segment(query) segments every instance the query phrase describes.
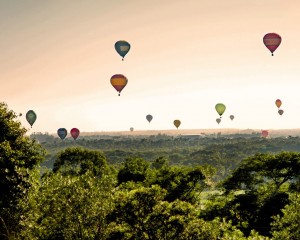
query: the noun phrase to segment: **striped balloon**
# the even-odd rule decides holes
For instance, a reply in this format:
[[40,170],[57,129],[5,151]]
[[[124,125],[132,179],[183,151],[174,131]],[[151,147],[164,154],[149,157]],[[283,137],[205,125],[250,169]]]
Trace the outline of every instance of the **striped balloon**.
[[128,80],[127,79],[124,75],[120,74],[116,74],[111,77],[110,81],[113,87],[119,92],[119,97],[120,95],[120,94],[122,90],[127,84]]
[[281,43],[281,36],[275,33],[269,33],[264,36],[263,41],[266,47],[271,51],[273,57],[273,53],[278,47]]

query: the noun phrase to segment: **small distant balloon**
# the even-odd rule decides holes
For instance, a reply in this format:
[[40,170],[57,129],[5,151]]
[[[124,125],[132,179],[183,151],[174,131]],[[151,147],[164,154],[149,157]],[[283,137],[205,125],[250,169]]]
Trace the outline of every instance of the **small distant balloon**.
[[179,120],[174,120],[174,122],[173,122],[176,128],[179,129],[177,128],[181,125],[181,121]]
[[59,128],[57,131],[58,136],[61,138],[62,141],[67,135],[67,130],[64,128]]
[[279,107],[280,109],[281,104],[282,106],[282,101],[279,99],[278,98],[275,102],[275,103],[278,109]]
[[230,115],[230,119],[233,120],[234,119],[234,115]]
[[281,109],[279,110],[278,111],[279,115],[281,115],[285,112]]
[[31,126],[32,128],[32,126],[36,120],[37,119],[37,115],[36,114],[33,110],[29,110],[26,114],[26,119]]
[[221,120],[220,118],[217,118],[216,121],[218,124],[222,121]]
[[150,123],[152,121],[153,117],[152,115],[148,114],[146,117],[147,121]]
[[275,33],[270,33],[266,34],[263,38],[263,41],[265,45],[270,51],[272,54],[273,57],[273,53],[278,47],[281,43],[281,36]]
[[263,138],[267,138],[269,134],[270,133],[266,130],[262,130],[261,134]]
[[133,127],[130,127],[130,130],[131,132],[135,130],[134,129]]
[[120,94],[123,89],[127,84],[128,80],[124,75],[120,74],[116,74],[111,77],[110,81],[112,85],[119,93],[118,95],[120,96]]
[[127,41],[121,40],[119,42],[118,40],[115,44],[115,49],[122,58],[122,62],[123,61],[125,56],[129,51],[131,46],[130,45]]
[[78,137],[80,133],[80,131],[76,128],[72,128],[70,132],[72,137],[73,137],[73,138],[75,141]]
[[22,115],[22,113],[19,113],[19,117],[23,116]]
[[216,104],[215,108],[217,112],[220,116],[220,119],[221,117],[225,111],[226,110],[226,106],[224,104],[220,103],[219,103],[217,104]]

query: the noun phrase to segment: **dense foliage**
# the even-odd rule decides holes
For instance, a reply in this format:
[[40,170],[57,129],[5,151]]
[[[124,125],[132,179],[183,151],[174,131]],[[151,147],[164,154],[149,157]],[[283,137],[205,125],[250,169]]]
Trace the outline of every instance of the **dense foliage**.
[[[25,136],[26,130],[20,125],[15,114],[3,102],[0,106],[0,173],[0,239],[56,240],[63,239],[176,239],[181,240],[194,239],[300,239],[300,152],[300,140],[296,137],[290,138],[260,139],[256,135],[241,137],[224,136],[195,138],[173,137],[164,135],[141,137],[81,138],[75,142],[68,139],[63,141],[47,134],[36,134],[32,136],[33,140]],[[48,152],[44,161],[45,153],[44,148]]]

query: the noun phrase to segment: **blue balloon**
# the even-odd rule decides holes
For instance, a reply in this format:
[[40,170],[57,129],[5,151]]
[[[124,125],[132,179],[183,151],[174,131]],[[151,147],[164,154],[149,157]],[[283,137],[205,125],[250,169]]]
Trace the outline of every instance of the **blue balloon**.
[[63,140],[67,135],[67,130],[64,128],[59,128],[57,131],[58,136]]
[[123,40],[119,41],[118,40],[115,44],[115,49],[122,58],[122,60],[124,59],[125,55],[129,52],[130,48],[131,47],[129,43]]

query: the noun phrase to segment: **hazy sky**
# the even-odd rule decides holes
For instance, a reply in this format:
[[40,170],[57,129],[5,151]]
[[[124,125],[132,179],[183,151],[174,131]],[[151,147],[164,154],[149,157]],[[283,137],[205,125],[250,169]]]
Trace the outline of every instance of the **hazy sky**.
[[[64,127],[69,130],[75,126],[82,131],[103,131],[128,130],[133,126],[136,130],[161,129],[174,129],[173,119],[181,119],[181,129],[212,128],[253,128],[257,129],[300,128],[300,33],[299,29],[300,15],[300,0],[290,0],[144,0],[71,0],[35,1],[0,0],[0,100],[6,102],[11,110],[24,114],[20,119],[25,127],[30,127],[25,118],[26,112],[31,109],[35,111],[38,117],[31,131],[54,132],[59,128]],[[275,52],[273,58],[263,43],[263,36],[270,32],[278,33],[282,38],[282,43]],[[115,74],[123,74],[129,79],[119,98],[117,91],[110,85],[110,77]],[[123,62],[113,47],[117,40],[127,40],[131,45],[131,49]],[[220,102],[227,106],[220,126],[215,121],[218,116],[215,110],[215,105]],[[282,100],[283,115],[279,116],[275,102],[277,98]],[[148,113],[154,115],[150,125],[145,118]],[[236,116],[232,122],[228,117],[232,114]]]

